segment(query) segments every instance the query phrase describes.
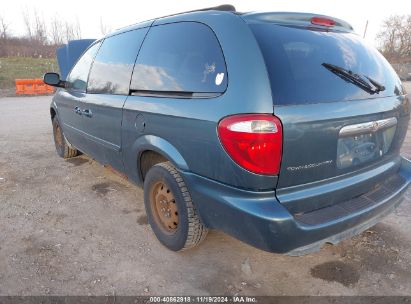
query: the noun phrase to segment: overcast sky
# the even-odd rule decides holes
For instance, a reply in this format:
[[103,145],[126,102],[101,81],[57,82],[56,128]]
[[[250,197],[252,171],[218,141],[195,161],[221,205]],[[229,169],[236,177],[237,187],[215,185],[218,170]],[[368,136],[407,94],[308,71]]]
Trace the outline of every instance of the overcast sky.
[[288,0],[284,1],[252,0],[165,0],[130,1],[126,0],[102,1],[70,0],[66,1],[38,0],[34,1],[26,0],[3,0],[0,6],[0,14],[7,20],[14,35],[24,34],[22,11],[26,9],[31,10],[35,8],[47,20],[57,15],[66,20],[73,22],[79,20],[83,38],[97,38],[102,36],[100,28],[100,19],[108,28],[115,29],[149,19],[169,14],[227,3],[233,4],[239,11],[286,11],[320,13],[340,18],[349,22],[358,34],[363,34],[367,19],[369,23],[366,39],[375,45],[375,37],[379,30],[382,20],[393,14],[411,14],[411,0],[342,0],[338,1],[328,0]]

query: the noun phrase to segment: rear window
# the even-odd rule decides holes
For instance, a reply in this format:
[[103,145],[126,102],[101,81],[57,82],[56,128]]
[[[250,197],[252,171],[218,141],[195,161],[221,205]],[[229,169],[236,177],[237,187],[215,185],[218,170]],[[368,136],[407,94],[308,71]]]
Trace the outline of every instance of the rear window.
[[182,22],[170,24],[155,26],[151,28],[144,42],[139,54],[134,70],[131,85],[131,90],[138,91],[177,92],[206,93],[223,93],[227,86],[227,76],[226,67],[222,51],[218,41],[213,31],[207,26],[203,24],[194,22]]
[[[389,64],[381,54],[372,47],[365,44],[361,38],[352,33],[330,32],[270,24],[251,24],[250,26],[259,44],[265,60],[270,80],[274,103],[280,105],[315,103],[354,100],[383,97],[403,94],[401,82]],[[368,76],[384,85],[386,89],[378,94],[370,94],[357,86],[344,80],[324,67],[323,62],[338,66],[358,74]]]

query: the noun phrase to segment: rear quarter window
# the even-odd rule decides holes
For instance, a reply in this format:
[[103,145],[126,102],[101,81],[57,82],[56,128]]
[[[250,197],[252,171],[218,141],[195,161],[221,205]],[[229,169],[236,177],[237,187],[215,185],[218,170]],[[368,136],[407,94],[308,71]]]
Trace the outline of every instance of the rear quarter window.
[[177,92],[208,93],[222,93],[226,90],[227,84],[227,74],[226,67],[222,51],[218,41],[213,31],[207,26],[203,24],[194,22],[181,22],[155,26],[151,28],[144,42],[139,54],[134,70],[131,85],[131,90],[136,91]]
[[[392,68],[382,55],[374,48],[368,45],[356,34],[345,32],[322,31],[311,29],[263,23],[265,24],[250,24],[262,52],[268,70],[274,103],[281,105],[331,102],[384,97],[398,95],[403,93],[401,82]],[[323,63],[333,64],[358,74],[368,76],[384,85],[386,89],[378,94],[370,94],[357,86],[342,79],[324,67]]]

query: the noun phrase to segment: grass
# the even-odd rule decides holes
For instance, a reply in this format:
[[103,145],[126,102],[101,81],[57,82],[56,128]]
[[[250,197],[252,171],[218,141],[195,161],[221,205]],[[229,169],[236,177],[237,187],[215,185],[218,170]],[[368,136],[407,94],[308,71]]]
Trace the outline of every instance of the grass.
[[52,71],[58,72],[58,66],[56,58],[42,58],[20,57],[0,57],[0,89],[11,89],[15,87],[15,79],[22,79],[43,78],[44,73]]

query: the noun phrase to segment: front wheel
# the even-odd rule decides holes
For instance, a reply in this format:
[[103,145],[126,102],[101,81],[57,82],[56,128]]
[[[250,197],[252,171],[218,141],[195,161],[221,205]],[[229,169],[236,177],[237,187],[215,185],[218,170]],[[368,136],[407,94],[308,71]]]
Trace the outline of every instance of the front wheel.
[[64,158],[69,158],[77,156],[79,154],[78,150],[75,149],[70,147],[64,136],[62,131],[61,126],[56,116],[52,119],[53,131],[54,141],[57,154],[61,157]]
[[173,165],[169,162],[155,164],[147,173],[144,183],[144,201],[148,220],[156,236],[163,245],[174,251],[182,251],[193,247],[199,244],[204,239],[207,234],[208,230],[202,223],[193,204],[190,194],[182,178]]

